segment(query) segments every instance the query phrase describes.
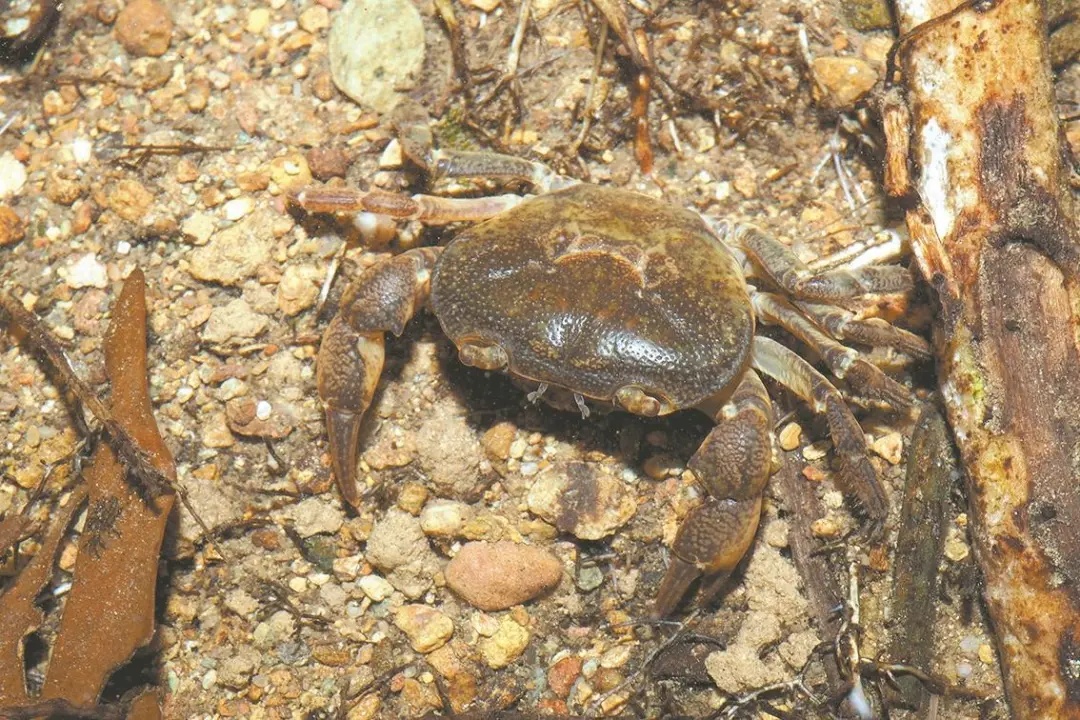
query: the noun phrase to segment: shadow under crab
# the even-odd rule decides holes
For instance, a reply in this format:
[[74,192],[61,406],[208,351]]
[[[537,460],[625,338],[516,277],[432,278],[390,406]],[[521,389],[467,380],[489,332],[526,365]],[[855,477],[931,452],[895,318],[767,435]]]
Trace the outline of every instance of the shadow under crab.
[[[365,223],[372,213],[431,224],[475,221],[444,247],[415,248],[369,269],[349,287],[323,338],[318,360],[318,389],[326,410],[331,459],[343,497],[355,506],[359,501],[355,472],[361,423],[382,372],[385,332],[399,335],[421,306],[429,306],[467,366],[506,373],[532,388],[529,398],[588,415],[590,403],[652,418],[695,407],[716,423],[688,464],[707,495],[683,520],[672,547],[672,560],[656,598],[655,614],[668,615],[699,576],[706,598],[716,593],[750,547],[758,526],[765,486],[779,465],[771,403],[759,372],[789,389],[827,419],[839,463],[838,479],[874,522],[887,515],[887,497],[868,458],[862,431],[838,390],[809,363],[787,347],[756,332],[758,324],[779,325],[807,345],[865,401],[904,410],[912,403],[907,389],[839,341],[893,347],[915,357],[929,354],[924,340],[877,319],[859,319],[833,303],[868,294],[906,292],[911,286],[909,272],[895,265],[812,273],[782,244],[748,225],[717,233],[700,215],[636,193],[570,181],[529,160],[490,154],[434,151],[424,162],[442,177],[482,176],[526,180],[545,192],[530,198],[511,194],[469,200],[312,186],[293,193],[292,202],[310,211],[355,213]],[[748,275],[771,289],[763,292],[747,282]]]

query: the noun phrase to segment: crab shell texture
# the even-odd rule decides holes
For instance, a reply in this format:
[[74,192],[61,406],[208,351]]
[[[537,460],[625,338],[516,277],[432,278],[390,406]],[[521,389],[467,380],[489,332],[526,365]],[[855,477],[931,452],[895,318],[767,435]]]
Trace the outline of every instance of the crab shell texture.
[[636,193],[584,184],[533,198],[461,233],[445,249],[432,272],[430,304],[442,327],[469,364],[467,348],[501,348],[506,373],[570,391],[596,401],[609,403],[643,393],[658,403],[619,403],[638,414],[659,415],[694,406],[726,389],[747,367],[755,322],[740,264],[696,214]]

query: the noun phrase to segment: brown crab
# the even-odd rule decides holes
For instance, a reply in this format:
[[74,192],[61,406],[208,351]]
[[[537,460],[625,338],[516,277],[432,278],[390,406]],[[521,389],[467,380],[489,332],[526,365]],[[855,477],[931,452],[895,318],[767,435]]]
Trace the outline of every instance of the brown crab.
[[[443,247],[415,248],[371,268],[349,287],[323,338],[318,360],[317,388],[325,407],[333,468],[344,498],[354,506],[359,500],[355,477],[359,428],[383,368],[385,332],[398,334],[421,307],[429,305],[467,366],[509,374],[536,387],[529,397],[587,413],[590,402],[650,417],[695,407],[717,423],[688,464],[708,495],[683,521],[671,549],[672,560],[655,601],[658,616],[670,613],[695,579],[702,575],[706,597],[717,590],[748,549],[757,529],[765,484],[778,466],[771,403],[758,373],[774,378],[826,417],[839,462],[839,478],[873,520],[885,517],[887,498],[868,458],[863,432],[840,394],[824,376],[786,346],[755,332],[758,322],[782,326],[819,355],[830,369],[866,400],[902,408],[911,402],[907,389],[838,341],[844,338],[872,346],[892,346],[916,357],[928,354],[924,340],[876,319],[860,320],[830,303],[865,294],[905,292],[911,284],[907,271],[894,265],[813,273],[783,245],[751,226],[717,233],[697,214],[636,193],[569,181],[537,163],[501,155],[436,151],[423,162],[438,175],[510,178],[529,181],[545,193],[526,198],[511,194],[472,200],[312,186],[292,194],[292,202],[310,211],[385,215],[432,224],[480,220]],[[747,273],[771,287],[772,293],[747,285]]]

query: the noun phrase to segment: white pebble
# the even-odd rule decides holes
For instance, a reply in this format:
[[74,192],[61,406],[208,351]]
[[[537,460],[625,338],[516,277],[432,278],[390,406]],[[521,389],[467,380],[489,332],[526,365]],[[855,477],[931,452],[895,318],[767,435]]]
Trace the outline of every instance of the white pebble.
[[253,200],[249,197],[240,197],[226,202],[224,206],[224,211],[226,219],[233,221],[239,220],[249,214],[253,208]]
[[387,580],[380,576],[374,574],[370,574],[361,578],[357,583],[360,588],[365,594],[369,598],[374,602],[380,602],[386,599],[393,593],[393,587]]
[[95,253],[87,253],[79,258],[67,268],[67,284],[73,288],[93,287],[101,289],[108,287],[108,279],[105,265],[99,262]]
[[257,419],[263,421],[267,420],[270,416],[272,411],[272,405],[266,401],[259,401],[256,405],[256,412],[255,414]]
[[19,193],[27,179],[27,173],[25,167],[14,156],[10,151],[0,156],[0,200]]

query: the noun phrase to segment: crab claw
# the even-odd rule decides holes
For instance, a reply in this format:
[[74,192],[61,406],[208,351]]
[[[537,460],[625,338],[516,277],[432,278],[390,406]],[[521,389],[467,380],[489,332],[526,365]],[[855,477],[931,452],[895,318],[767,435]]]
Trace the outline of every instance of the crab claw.
[[324,335],[319,351],[317,370],[317,388],[325,409],[332,466],[343,497],[354,508],[359,501],[355,470],[357,462],[359,432],[363,416],[373,397],[384,361],[384,341],[382,331],[360,332],[353,329],[341,315],[333,319]]
[[360,498],[355,475],[357,460],[359,435],[362,415],[338,410],[327,407],[325,412],[331,462],[334,473],[343,498],[353,507],[358,507]]
[[761,497],[757,496],[743,500],[707,498],[686,517],[679,529],[672,547],[672,559],[656,597],[653,615],[658,618],[671,614],[696,579],[703,577],[703,601],[708,601],[722,588],[727,577],[746,553],[753,541],[761,514]]

